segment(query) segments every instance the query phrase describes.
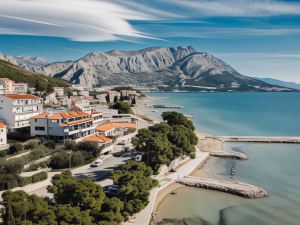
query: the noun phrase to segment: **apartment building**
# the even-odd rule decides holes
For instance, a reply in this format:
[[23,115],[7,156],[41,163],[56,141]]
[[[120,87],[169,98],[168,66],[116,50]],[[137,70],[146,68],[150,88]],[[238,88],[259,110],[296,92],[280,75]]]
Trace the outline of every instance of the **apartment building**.
[[0,121],[0,150],[4,150],[9,148],[9,145],[7,143],[7,127],[5,123],[4,125],[4,123]]
[[43,112],[43,102],[42,98],[29,94],[5,94],[0,96],[0,119],[4,121],[7,125],[9,129],[16,129],[30,126],[30,119],[35,116]]
[[0,94],[16,94],[27,93],[28,89],[28,84],[26,83],[16,83],[13,81],[7,78],[0,78]]
[[31,119],[31,127],[30,131],[32,136],[46,137],[52,140],[61,142],[72,141],[79,141],[86,137],[94,134],[96,126],[101,123],[102,119],[101,113],[90,114],[80,111],[66,111],[68,112],[54,113],[45,112],[40,114]]

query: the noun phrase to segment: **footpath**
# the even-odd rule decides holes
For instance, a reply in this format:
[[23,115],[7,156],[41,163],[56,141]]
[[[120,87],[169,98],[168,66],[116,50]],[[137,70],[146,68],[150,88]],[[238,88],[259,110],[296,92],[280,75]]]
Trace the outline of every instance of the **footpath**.
[[123,223],[123,225],[148,225],[151,219],[151,217],[155,204],[156,199],[159,192],[167,187],[171,184],[180,179],[190,174],[209,157],[209,153],[205,152],[197,151],[195,159],[192,159],[182,165],[179,166],[176,170],[176,172],[162,176],[157,177],[153,177],[158,180],[160,184],[160,187],[155,188],[151,190],[149,199],[149,203],[146,208],[145,208],[139,213],[135,215],[135,218],[130,220]]

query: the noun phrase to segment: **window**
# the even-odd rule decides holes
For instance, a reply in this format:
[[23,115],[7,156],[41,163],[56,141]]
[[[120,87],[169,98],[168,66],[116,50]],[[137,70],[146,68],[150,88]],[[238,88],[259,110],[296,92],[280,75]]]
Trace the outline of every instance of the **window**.
[[36,131],[44,131],[45,129],[45,127],[41,127],[37,126],[35,128]]
[[35,119],[35,122],[37,122],[37,119]]

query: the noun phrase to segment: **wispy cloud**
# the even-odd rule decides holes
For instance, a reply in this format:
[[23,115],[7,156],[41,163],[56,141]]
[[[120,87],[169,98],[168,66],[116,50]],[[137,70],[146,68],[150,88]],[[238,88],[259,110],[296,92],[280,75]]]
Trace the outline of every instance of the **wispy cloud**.
[[131,20],[142,20],[144,21],[157,19],[157,15],[160,11],[151,12],[150,7],[145,11],[140,11],[134,10],[126,6],[112,2],[95,0],[34,0],[0,0],[0,34],[18,34],[35,35],[63,37],[78,41],[97,41],[118,40],[120,36],[136,38],[151,38],[150,36],[135,29],[128,21]]
[[[246,29],[242,30],[234,29],[204,29],[200,31],[192,31],[188,32],[177,27],[173,30],[164,27],[158,32],[154,32],[150,29],[143,29],[152,23],[144,23],[142,28],[134,24],[133,21],[151,22],[163,25],[180,23],[195,24],[205,23],[205,21],[197,20],[194,18],[223,16],[228,17],[261,17],[281,15],[300,15],[300,3],[280,0],[165,0],[154,0],[150,1],[134,0],[0,0],[0,34],[11,34],[61,37],[77,41],[91,41],[89,42],[124,40],[131,41],[135,41],[145,38],[162,38],[164,33],[167,36],[191,36],[201,35],[205,37],[221,34],[230,35],[242,31],[244,32],[239,34],[248,36],[259,35],[280,35],[298,33],[298,29],[292,28],[260,29]],[[141,30],[147,30],[147,33]]]
[[190,10],[190,15],[197,15],[201,17],[214,16],[237,17],[262,17],[284,15],[300,15],[300,4],[296,2],[292,2],[275,0],[203,0],[199,1],[195,0],[165,0],[165,1],[186,9]]

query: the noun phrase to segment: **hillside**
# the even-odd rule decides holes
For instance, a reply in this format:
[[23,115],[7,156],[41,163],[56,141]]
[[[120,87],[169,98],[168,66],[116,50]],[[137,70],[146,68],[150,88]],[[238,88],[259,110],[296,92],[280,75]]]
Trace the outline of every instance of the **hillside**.
[[12,64],[2,60],[0,60],[0,77],[3,78],[8,78],[16,82],[24,82],[29,84],[29,86],[33,87],[37,87],[38,90],[45,91],[50,90],[54,87],[57,86],[64,87],[68,87],[69,85],[67,82],[60,79],[28,71],[20,68]]
[[260,80],[273,85],[277,85],[286,87],[294,89],[300,90],[300,83],[290,82],[280,80],[271,78],[259,78],[257,77],[256,79]]

